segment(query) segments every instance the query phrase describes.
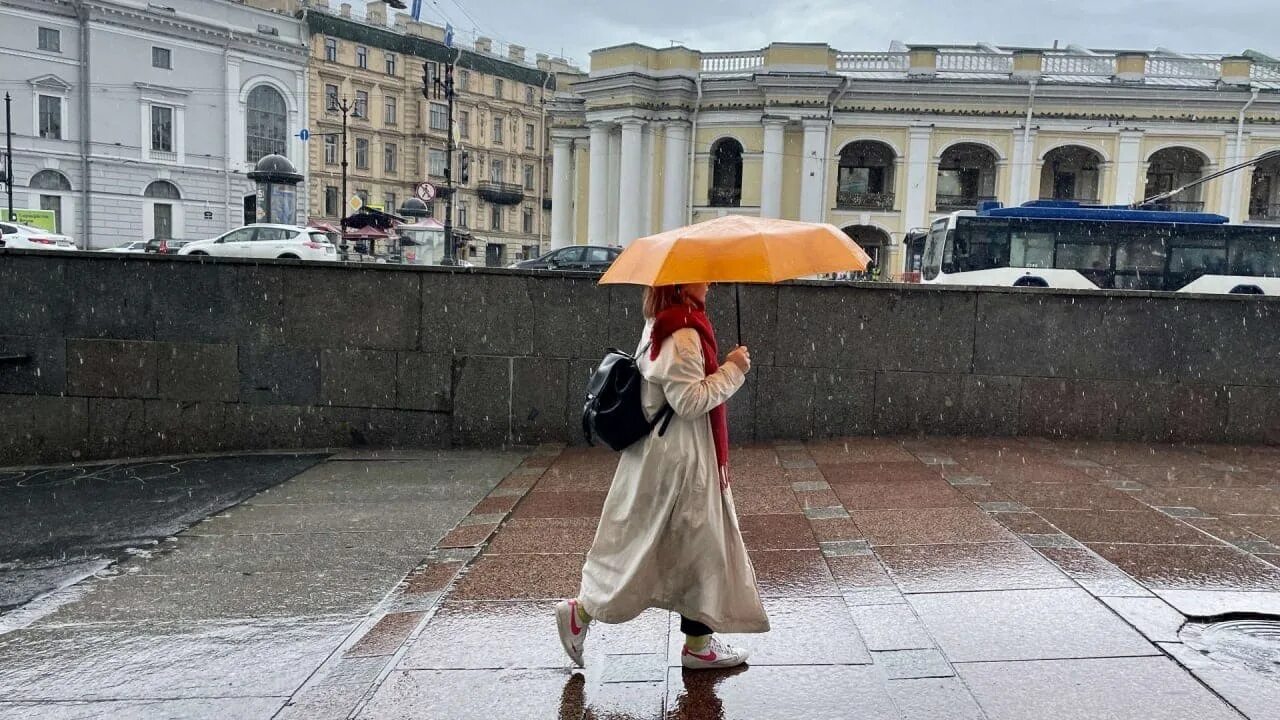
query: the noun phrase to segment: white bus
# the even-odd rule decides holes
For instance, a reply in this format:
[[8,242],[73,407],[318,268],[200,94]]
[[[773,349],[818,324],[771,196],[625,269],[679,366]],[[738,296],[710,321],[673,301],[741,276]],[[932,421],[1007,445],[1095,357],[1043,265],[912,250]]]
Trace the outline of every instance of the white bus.
[[974,211],[958,211],[933,222],[925,246],[922,274],[923,282],[959,285],[1179,291],[1196,293],[1280,295],[1280,226],[1231,225],[1222,215],[1091,206],[1065,201],[1036,201],[1008,209],[991,202]]

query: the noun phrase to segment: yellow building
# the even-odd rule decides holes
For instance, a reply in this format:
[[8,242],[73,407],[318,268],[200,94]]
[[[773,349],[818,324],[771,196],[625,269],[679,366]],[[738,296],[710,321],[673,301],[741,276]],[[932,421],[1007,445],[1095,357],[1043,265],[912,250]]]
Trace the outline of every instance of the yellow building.
[[[903,271],[902,237],[939,215],[993,198],[1011,205],[1042,198],[1129,205],[1280,147],[1280,62],[1260,55],[1233,56],[1057,49],[895,46],[888,52],[840,52],[821,44],[776,43],[756,52],[704,53],[681,47],[658,49],[632,44],[594,51],[589,76],[561,87],[551,105],[554,162],[552,246],[592,243],[625,244],[635,237],[730,212],[833,223],[865,246],[892,275]],[[1273,160],[1182,191],[1158,207],[1219,212],[1238,222],[1280,222],[1280,161]]]
[[[562,60],[539,55],[527,63],[524,48],[512,45],[499,57],[491,40],[481,37],[469,49],[446,48],[443,27],[413,21],[401,13],[389,21],[385,2],[368,2],[365,17],[354,16],[348,3],[332,12],[326,0],[318,0],[305,11],[310,37],[311,60],[309,69],[311,133],[308,193],[311,218],[336,224],[352,196],[359,196],[367,205],[394,213],[424,181],[443,189],[448,115],[443,90],[423,96],[424,77],[443,79],[446,65],[456,60],[454,118],[455,145],[470,156],[470,182],[460,183],[459,151],[453,157],[455,226],[470,235],[468,254],[478,262],[500,265],[543,253],[548,240],[550,195],[544,179],[550,174],[544,102],[555,91],[557,78],[578,73]],[[347,119],[347,197],[342,195],[342,102],[352,107]],[[443,221],[446,202],[441,197],[428,205],[433,217]]]

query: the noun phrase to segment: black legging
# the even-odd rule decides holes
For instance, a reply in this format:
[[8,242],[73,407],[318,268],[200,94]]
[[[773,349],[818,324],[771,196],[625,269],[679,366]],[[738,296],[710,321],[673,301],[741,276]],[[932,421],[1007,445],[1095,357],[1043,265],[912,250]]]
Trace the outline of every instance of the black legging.
[[691,636],[704,636],[713,634],[712,629],[701,623],[681,616],[680,630],[683,634]]

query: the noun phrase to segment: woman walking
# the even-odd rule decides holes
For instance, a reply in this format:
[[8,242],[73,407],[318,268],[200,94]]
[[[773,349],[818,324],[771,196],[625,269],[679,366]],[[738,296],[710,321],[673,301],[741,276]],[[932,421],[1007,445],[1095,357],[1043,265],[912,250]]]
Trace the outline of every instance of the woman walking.
[[685,640],[681,660],[685,669],[724,668],[744,664],[749,654],[714,637],[713,632],[747,633],[766,632],[770,626],[757,591],[754,571],[742,540],[729,486],[727,409],[725,403],[743,385],[751,364],[746,347],[734,348],[720,365],[714,331],[705,313],[706,283],[646,288],[644,304],[645,328],[640,344],[638,365],[644,379],[642,395],[646,415],[654,419],[668,404],[675,413],[664,434],[657,429],[622,453],[603,511],[593,546],[586,557],[579,597],[559,602],[555,610],[562,647],[578,667],[583,666],[583,648],[592,620],[615,624],[631,620],[649,607],[679,612]]

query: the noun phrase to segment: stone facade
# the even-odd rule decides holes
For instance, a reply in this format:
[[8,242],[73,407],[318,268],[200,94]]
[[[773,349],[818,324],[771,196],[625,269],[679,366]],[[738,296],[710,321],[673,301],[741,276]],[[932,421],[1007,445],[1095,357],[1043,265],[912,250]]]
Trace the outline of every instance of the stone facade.
[[[390,18],[385,2],[369,2],[365,17],[354,16],[348,3],[334,11],[322,0],[305,11],[310,36],[310,113],[314,123],[310,152],[309,200],[311,217],[336,224],[350,197],[360,195],[368,205],[394,212],[424,180],[443,188],[447,108],[442,90],[423,95],[424,76],[443,78],[447,62],[456,59],[455,144],[470,154],[470,182],[459,185],[455,199],[455,226],[471,235],[467,253],[475,263],[503,264],[541,254],[548,241],[550,189],[543,186],[550,164],[543,105],[557,86],[557,76],[578,74],[562,60],[539,56],[529,63],[522,47],[509,46],[505,55],[495,54],[491,39],[478,38],[472,47],[454,50],[444,45],[444,28],[411,20],[403,13]],[[341,198],[341,112],[333,108],[330,97],[365,106],[348,118],[348,198]],[[445,204],[441,198],[430,208],[434,217],[443,220]],[[454,153],[454,175],[458,180],[459,155]]]
[[[606,347],[634,347],[640,327],[636,288],[598,285],[596,276],[521,271],[334,264],[152,256],[73,255],[0,250],[0,296],[24,298],[0,308],[0,395],[0,464],[223,450],[340,446],[471,447],[582,441],[580,419],[585,383]],[[742,340],[752,348],[755,366],[745,387],[729,404],[733,438],[742,441],[894,434],[1038,435],[1055,437],[1214,442],[1280,443],[1280,338],[1280,300],[1256,297],[900,285],[799,283],[742,287]],[[732,292],[710,296],[724,348],[735,343]],[[102,296],[124,286],[133,291],[105,304]],[[484,302],[484,322],[466,311]]]
[[269,93],[270,146],[281,151],[305,173],[306,158],[293,134],[306,124],[305,55],[302,24],[294,17],[224,0],[168,0],[162,8],[108,0],[0,0],[0,51],[14,98],[16,207],[57,209],[61,228],[89,250],[162,235],[193,240],[215,235],[243,223],[242,196],[255,190],[245,175],[257,158],[248,154],[267,145],[251,141],[249,125],[261,117],[250,113],[252,92],[256,101]]
[[[1039,198],[1130,204],[1280,148],[1280,62],[1264,56],[1179,55],[1164,51],[1132,53],[1075,48],[1006,50],[989,46],[955,47],[894,46],[889,52],[841,52],[822,44],[775,43],[762,50],[710,54],[680,47],[657,49],[631,44],[593,51],[589,77],[559,89],[551,107],[555,161],[552,244],[619,242],[728,212],[834,223],[867,247],[893,275],[905,267],[901,241],[907,230],[925,226],[936,216],[993,198],[1012,205]],[[1273,160],[1177,194],[1160,207],[1218,212],[1237,222],[1280,222],[1280,160]]]

